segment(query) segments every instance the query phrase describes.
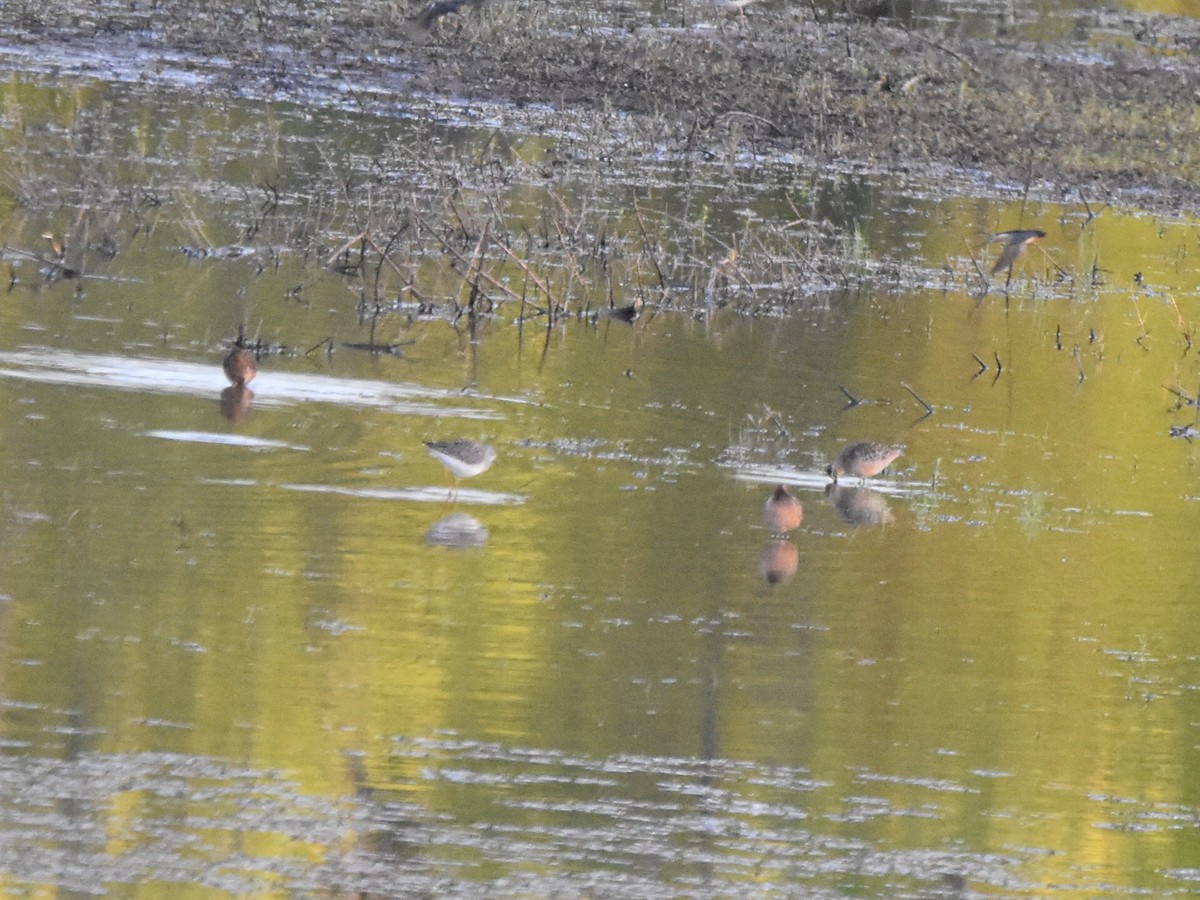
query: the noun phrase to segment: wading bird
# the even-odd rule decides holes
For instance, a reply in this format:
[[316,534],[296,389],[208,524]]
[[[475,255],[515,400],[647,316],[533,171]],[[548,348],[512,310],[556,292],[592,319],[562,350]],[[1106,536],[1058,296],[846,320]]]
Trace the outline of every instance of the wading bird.
[[493,463],[497,456],[495,449],[488,445],[465,439],[447,441],[427,441],[423,442],[431,456],[440,461],[455,478],[455,485],[451,492],[452,497],[462,479],[476,476],[487,470]]
[[253,352],[236,346],[225,358],[223,362],[223,371],[233,386],[244,387],[253,380],[257,372],[257,365]]
[[763,509],[763,520],[772,534],[784,534],[794,530],[800,526],[803,518],[803,509],[801,503],[790,493],[785,485],[779,484],[765,502]]
[[905,448],[903,445],[888,445],[875,442],[865,441],[851,444],[842,449],[833,462],[826,467],[826,472],[836,483],[840,477],[848,475],[857,477],[864,480],[880,473],[902,454]]

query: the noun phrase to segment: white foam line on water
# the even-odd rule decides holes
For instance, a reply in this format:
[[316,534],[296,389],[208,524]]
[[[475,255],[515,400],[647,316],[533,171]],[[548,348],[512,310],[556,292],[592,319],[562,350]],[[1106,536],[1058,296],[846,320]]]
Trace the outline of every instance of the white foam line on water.
[[[282,489],[302,492],[329,493],[359,498],[443,503],[451,501],[449,488],[420,487],[395,489],[383,488],[348,488],[323,484],[284,483],[279,485]],[[480,505],[522,505],[526,498],[521,495],[482,491],[468,488],[460,488],[453,494],[453,502]]]
[[309,451],[309,447],[302,445],[296,445],[274,440],[240,435],[198,431],[152,430],[141,433],[145,436],[180,442],[240,446],[258,449],[287,449],[299,451]]
[[[830,477],[823,473],[768,466],[744,466],[734,472],[734,477],[739,480],[767,484],[782,484],[824,492],[827,486],[832,483]],[[851,488],[866,487],[878,492],[898,496],[915,496],[927,493],[930,485],[877,478],[866,479],[865,483],[854,477],[843,477],[838,483],[844,487]]]
[[[47,348],[40,348],[0,353],[0,376],[52,384],[65,384],[164,394],[183,394],[216,399],[228,384],[218,363],[204,365],[157,358],[94,355]],[[281,372],[261,372],[250,388],[254,404],[259,407],[282,406],[315,401],[344,406],[373,408],[408,414],[481,420],[498,420],[502,414],[486,409],[442,404],[474,400],[493,403],[527,404],[532,401],[520,398],[478,395],[402,382],[389,382]]]

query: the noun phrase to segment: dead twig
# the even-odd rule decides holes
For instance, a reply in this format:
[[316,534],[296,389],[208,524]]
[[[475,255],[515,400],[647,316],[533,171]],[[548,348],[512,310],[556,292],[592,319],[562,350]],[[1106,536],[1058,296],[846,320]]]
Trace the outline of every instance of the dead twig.
[[489,237],[490,231],[490,220],[485,220],[470,263],[464,273],[458,293],[461,297],[464,285],[469,288],[466,307],[474,313],[475,303],[479,293],[479,282],[482,260]]
[[[549,286],[530,268],[528,264],[514,253],[504,242],[493,238],[493,243],[513,261],[526,275],[533,284],[546,296],[553,306],[563,306]],[[489,277],[489,281],[495,282]]]
[[856,396],[844,386],[840,384],[838,386],[840,391],[846,396],[848,402],[844,409],[850,409],[866,402],[865,400]]
[[910,386],[903,382],[900,382],[901,386],[905,388],[926,410],[926,415],[921,418],[926,418],[934,413],[934,408],[930,405],[914,390]]

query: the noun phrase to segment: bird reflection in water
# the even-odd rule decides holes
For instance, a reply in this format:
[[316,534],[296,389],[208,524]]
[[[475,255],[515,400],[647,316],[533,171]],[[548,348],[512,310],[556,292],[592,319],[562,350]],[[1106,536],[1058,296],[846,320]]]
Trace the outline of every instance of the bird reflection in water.
[[252,391],[243,385],[228,387],[222,390],[220,397],[220,409],[222,416],[231,422],[237,423],[247,415],[251,408],[254,395]]
[[760,576],[769,584],[782,584],[790,580],[795,574],[798,568],[799,556],[798,549],[794,543],[785,539],[773,539],[766,544],[760,554],[759,563]]
[[834,482],[826,486],[826,496],[831,504],[847,523],[857,526],[877,526],[890,524],[895,520],[885,495],[869,488],[851,487]]
[[254,354],[249,350],[237,345],[223,360],[223,370],[232,385],[221,392],[220,401],[221,414],[228,420],[235,423],[243,419],[250,410],[254,395],[247,385],[257,375],[257,364]]
[[763,511],[763,520],[772,535],[782,535],[795,530],[800,527],[803,517],[803,509],[801,503],[790,493],[785,485],[779,484],[768,497],[764,504]]
[[435,522],[426,533],[425,542],[431,546],[441,546],[456,549],[478,548],[484,546],[488,540],[489,532],[485,525],[474,517],[465,513],[455,512]]

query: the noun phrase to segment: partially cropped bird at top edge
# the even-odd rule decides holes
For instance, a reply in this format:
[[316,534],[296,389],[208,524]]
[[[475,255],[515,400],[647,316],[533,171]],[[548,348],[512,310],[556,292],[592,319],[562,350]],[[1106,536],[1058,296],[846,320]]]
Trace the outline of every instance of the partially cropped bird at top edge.
[[496,450],[492,446],[465,439],[446,441],[427,441],[423,442],[431,456],[440,461],[455,478],[455,491],[462,479],[476,476],[487,470],[497,458]]
[[459,12],[461,8],[481,4],[485,0],[435,0],[420,13],[414,20],[415,24],[424,29],[430,29],[433,24],[446,15]]
[[226,376],[233,385],[243,388],[253,380],[257,372],[257,365],[254,354],[245,348],[235,347],[225,358],[223,362],[223,369]]
[[901,445],[891,445],[868,441],[851,444],[843,448],[832,463],[826,467],[826,472],[836,482],[842,476],[853,476],[864,480],[879,474],[904,452],[905,447]]
[[1007,269],[1011,272],[1012,267],[1023,252],[1032,244],[1046,237],[1046,233],[1042,230],[1032,229],[1001,232],[992,235],[992,240],[1004,243],[1003,250],[991,270],[991,274],[995,274],[1002,270]]
[[797,529],[801,524],[803,517],[803,509],[801,503],[790,493],[785,485],[779,484],[769,496],[764,504],[763,511],[763,520],[772,534],[783,534]]
[[718,13],[726,15],[744,14],[745,8],[757,0],[712,0],[714,6]]

